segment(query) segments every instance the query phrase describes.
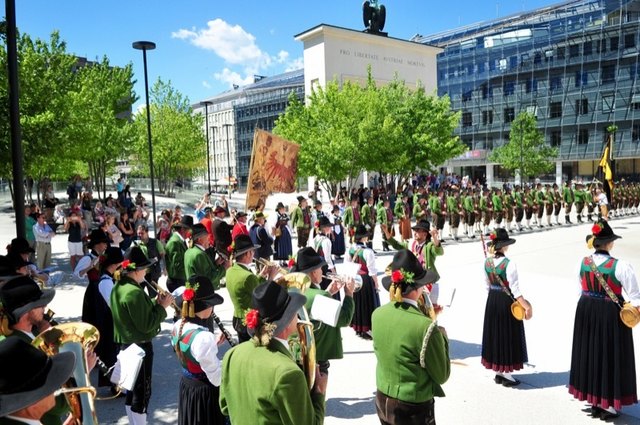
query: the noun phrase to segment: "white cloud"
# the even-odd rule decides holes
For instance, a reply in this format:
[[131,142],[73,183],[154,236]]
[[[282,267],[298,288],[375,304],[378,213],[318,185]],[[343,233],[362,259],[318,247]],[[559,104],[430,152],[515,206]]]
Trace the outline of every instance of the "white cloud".
[[206,89],[211,89],[212,85],[211,87],[210,83],[205,80],[203,81],[202,82],[203,87],[208,88]]
[[293,71],[295,70],[302,69],[304,66],[304,62],[303,57],[299,57],[292,60],[288,61],[286,65],[285,72]]
[[280,63],[285,63],[289,57],[289,53],[286,51],[282,50],[278,53],[277,58],[277,62]]
[[240,86],[249,84],[253,82],[253,74],[247,75],[243,78],[240,74],[225,67],[222,72],[214,74],[214,78],[222,82],[227,83],[230,87],[235,84]]

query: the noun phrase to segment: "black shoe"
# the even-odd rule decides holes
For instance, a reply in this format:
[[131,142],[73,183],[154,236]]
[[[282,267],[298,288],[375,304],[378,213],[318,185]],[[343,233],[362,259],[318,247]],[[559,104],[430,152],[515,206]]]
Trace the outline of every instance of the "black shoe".
[[600,408],[601,411],[600,412],[599,416],[601,420],[606,421],[612,419],[618,418],[621,415],[618,412],[614,413],[608,411]]
[[516,379],[513,381],[509,379],[505,378],[503,378],[503,380],[502,385],[506,387],[513,387],[518,385],[522,382]]

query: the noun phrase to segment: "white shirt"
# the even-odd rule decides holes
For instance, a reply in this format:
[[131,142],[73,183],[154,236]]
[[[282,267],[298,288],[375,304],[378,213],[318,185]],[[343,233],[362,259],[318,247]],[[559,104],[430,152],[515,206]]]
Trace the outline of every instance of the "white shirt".
[[[630,263],[620,259],[616,259],[618,260],[615,271],[615,278],[621,283],[624,290],[627,295],[626,301],[629,301],[633,306],[640,307],[640,290],[637,277],[633,267]],[[599,266],[612,257],[598,253],[591,254],[591,257],[595,265]],[[582,292],[582,284],[580,274],[581,262],[577,272],[578,280],[578,287]]]
[[403,303],[409,304],[417,308],[419,308],[417,301],[412,299],[404,298],[403,296],[402,301],[403,299]]
[[[217,356],[218,350],[215,334],[203,327],[192,323],[186,322],[183,328],[181,336],[191,329],[203,329],[195,337],[192,342],[190,352],[194,359],[198,362],[211,384],[215,386],[219,387],[221,382],[221,363]],[[176,335],[180,328],[182,321],[177,321],[174,325],[172,335]]]
[[100,282],[99,280],[98,289],[101,295],[109,307],[110,309],[110,298],[112,290],[114,286],[114,282],[112,277],[107,274],[102,274]]
[[93,253],[89,253],[81,258],[76,265],[76,266],[73,272],[73,275],[78,278],[83,278],[86,274],[86,272],[81,275],[80,272],[81,272],[87,268],[88,268],[91,263],[97,258]]
[[[376,262],[375,255],[372,249],[367,248],[363,245],[357,245],[356,243],[355,247],[361,249],[362,249],[364,258],[368,271],[368,275],[374,277],[372,276],[377,276]],[[350,249],[346,251],[345,261],[347,262],[356,263],[352,260]]]
[[332,245],[331,240],[326,236],[321,234],[314,237],[314,247],[317,251],[317,247],[321,247],[323,252],[323,258],[327,264],[330,270],[335,271],[335,266],[332,257],[331,253],[332,249]]
[[[516,266],[514,262],[510,260],[507,266],[506,271],[506,278],[507,282],[503,282],[506,284],[508,281],[508,286],[511,292],[516,299],[522,295],[519,286],[519,281],[518,274]],[[497,273],[499,266],[506,258],[505,257],[493,258],[495,268]],[[488,274],[485,271],[485,282],[487,286],[487,290],[489,290],[491,285]],[[484,262],[483,265],[484,268]]]
[[605,193],[603,192],[600,193],[600,194],[596,196],[596,201],[599,206],[606,205],[608,205],[608,201]]
[[35,238],[37,242],[41,242],[50,243],[52,238],[55,234],[50,226],[45,222],[42,226],[38,222],[33,226],[33,230]]

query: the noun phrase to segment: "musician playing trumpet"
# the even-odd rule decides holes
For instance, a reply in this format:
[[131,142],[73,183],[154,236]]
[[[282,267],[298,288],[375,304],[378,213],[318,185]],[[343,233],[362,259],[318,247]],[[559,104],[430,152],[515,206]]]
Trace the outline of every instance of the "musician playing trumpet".
[[316,359],[322,374],[327,374],[330,366],[329,360],[343,358],[342,338],[340,328],[348,326],[351,322],[354,314],[355,304],[353,299],[354,283],[353,279],[347,279],[333,280],[326,290],[321,289],[320,285],[323,279],[323,268],[326,264],[324,259],[318,255],[312,247],[306,247],[298,252],[295,264],[291,269],[291,273],[303,273],[310,277],[311,287],[304,292],[307,299],[305,306],[307,311],[311,312],[315,298],[319,296],[331,297],[343,287],[345,296],[340,308],[339,317],[335,327],[313,320],[314,328],[314,335],[316,346]]
[[251,300],[252,294],[256,287],[267,279],[272,280],[278,272],[278,267],[274,265],[263,267],[259,275],[254,274],[251,269],[251,264],[253,263],[255,252],[260,246],[254,244],[249,236],[241,234],[237,236],[231,246],[231,250],[230,254],[235,260],[234,264],[226,270],[226,283],[229,294],[234,307],[233,321],[232,324],[237,333],[238,337],[240,343],[249,340],[250,336],[247,331],[246,325],[243,321],[246,311],[251,308]]
[[375,262],[375,255],[372,249],[368,247],[369,239],[369,233],[364,225],[358,225],[355,230],[354,237],[355,244],[348,250],[344,261],[354,263],[361,265],[358,274],[362,279],[362,287],[358,292],[354,294],[355,310],[351,325],[357,335],[364,339],[371,340],[371,317],[373,312],[380,303],[378,292],[379,289],[377,277],[377,270]]
[[140,371],[135,382],[133,390],[128,392],[125,403],[125,408],[130,424],[137,425],[146,424],[147,410],[151,394],[151,383],[153,360],[153,348],[151,340],[160,332],[160,324],[167,316],[166,308],[174,302],[174,298],[169,294],[164,292],[158,294],[157,298],[151,299],[145,292],[142,286],[148,268],[155,263],[148,259],[139,247],[132,247],[127,254],[125,261],[121,262],[120,276],[116,276],[116,283],[111,293],[111,307],[114,325],[114,338],[116,343],[120,344],[120,349],[125,349],[134,343],[144,350],[145,354]]

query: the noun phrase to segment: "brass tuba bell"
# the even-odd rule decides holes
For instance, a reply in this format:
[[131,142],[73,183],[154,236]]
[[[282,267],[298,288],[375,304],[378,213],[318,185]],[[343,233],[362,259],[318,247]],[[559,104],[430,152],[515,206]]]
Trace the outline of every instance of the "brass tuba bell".
[[85,351],[94,349],[98,342],[100,336],[98,331],[94,326],[80,322],[74,322],[54,326],[41,333],[33,340],[32,345],[44,352],[49,356],[62,352],[74,352],[76,359],[75,369],[72,376],[62,389],[55,395],[64,394],[71,408],[75,425],[97,425],[98,423],[94,402],[96,391],[94,387],[90,385],[89,372],[87,365]]

